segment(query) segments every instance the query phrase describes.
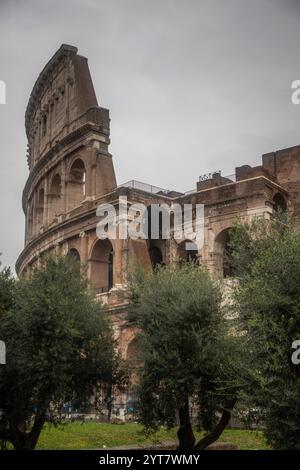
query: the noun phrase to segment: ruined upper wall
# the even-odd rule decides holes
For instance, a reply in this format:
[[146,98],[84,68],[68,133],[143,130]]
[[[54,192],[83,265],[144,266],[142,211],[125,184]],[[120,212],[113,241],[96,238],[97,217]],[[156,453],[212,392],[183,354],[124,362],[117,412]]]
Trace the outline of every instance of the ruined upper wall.
[[[90,74],[87,59],[77,54],[77,48],[63,44],[43,69],[35,84],[30,97],[25,116],[26,131],[28,139],[28,162],[30,170],[40,158],[63,138],[70,133],[87,122],[96,121],[109,131],[109,111],[99,107]],[[92,108],[96,109],[94,113],[86,113]]]

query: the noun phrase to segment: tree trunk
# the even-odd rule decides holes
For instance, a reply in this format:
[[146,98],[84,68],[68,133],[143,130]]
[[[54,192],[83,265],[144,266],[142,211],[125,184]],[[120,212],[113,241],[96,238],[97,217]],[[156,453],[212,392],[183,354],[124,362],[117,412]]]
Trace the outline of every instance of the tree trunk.
[[12,438],[11,433],[7,430],[2,430],[0,433],[0,441],[3,441],[1,442],[0,443],[0,450],[5,450],[7,448],[6,445],[7,442],[11,443],[12,442]]
[[108,406],[108,422],[111,422],[112,408],[112,403],[109,403]]
[[236,397],[228,402],[228,406],[224,409],[221,417],[218,423],[212,432],[211,432],[205,436],[194,446],[194,450],[201,450],[205,449],[219,438],[228,424],[230,419],[232,410],[237,400]]
[[110,384],[107,391],[106,396],[106,401],[108,413],[108,422],[111,422],[112,408],[113,403],[112,396],[112,385]]
[[46,415],[45,411],[36,417],[32,428],[30,432],[26,433],[19,430],[19,427],[17,427],[11,431],[11,442],[16,450],[34,450],[37,444],[40,434],[45,422]]
[[195,437],[194,435],[190,418],[189,407],[188,392],[185,393],[184,401],[183,405],[178,408],[180,426],[177,432],[179,442],[179,446],[177,450],[193,450],[195,442]]

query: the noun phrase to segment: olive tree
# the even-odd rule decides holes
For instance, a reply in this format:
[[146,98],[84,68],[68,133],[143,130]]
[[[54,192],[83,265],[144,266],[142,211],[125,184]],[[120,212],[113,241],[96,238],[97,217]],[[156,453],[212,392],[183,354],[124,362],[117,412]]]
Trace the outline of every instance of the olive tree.
[[297,352],[293,347],[300,338],[300,230],[291,218],[282,213],[272,220],[258,219],[246,224],[238,223],[231,234],[231,242],[232,264],[238,281],[236,285],[234,307],[239,314],[240,330],[244,332],[245,349],[248,353],[245,357],[245,365],[248,371],[248,384],[245,394],[252,403],[252,407],[257,407],[261,412],[264,423],[266,436],[271,446],[278,449],[300,449],[300,435],[299,431],[300,413],[299,395],[300,391],[300,368]]
[[[129,322],[138,329],[139,359],[139,382],[136,390],[138,402],[139,420],[149,430],[156,430],[161,424],[169,427],[178,426],[179,449],[184,450],[205,448],[219,438],[228,423],[237,398],[239,386],[237,361],[235,362],[238,338],[228,334],[228,323],[222,314],[220,289],[218,284],[212,280],[208,272],[191,262],[178,266],[160,267],[150,274],[137,270],[132,277],[129,300]],[[204,432],[203,438],[196,443],[193,425],[194,418],[196,427]]]
[[[10,301],[1,309],[0,330],[0,338],[6,343],[7,363],[0,368],[0,440],[12,443],[15,449],[34,449],[45,421],[56,423],[61,420],[61,407],[66,401],[75,400],[83,403],[97,397],[97,390],[110,389],[112,385],[121,387],[126,382],[126,373],[117,351],[111,328],[102,305],[94,299],[88,288],[85,278],[80,275],[79,266],[75,260],[67,258],[49,258],[43,261],[43,267],[15,283]],[[1,282],[0,300],[9,297],[6,289],[11,283],[6,279],[6,286]]]

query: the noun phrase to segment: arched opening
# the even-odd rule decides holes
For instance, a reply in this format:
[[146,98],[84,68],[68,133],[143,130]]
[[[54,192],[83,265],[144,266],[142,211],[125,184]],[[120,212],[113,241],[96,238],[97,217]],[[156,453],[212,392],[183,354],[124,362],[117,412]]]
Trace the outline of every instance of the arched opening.
[[91,282],[96,292],[96,293],[100,293],[109,291],[113,286],[114,281],[113,277],[114,263],[114,253],[113,248],[111,242],[107,239],[103,240],[98,240],[95,244],[92,250],[90,260],[90,272]]
[[159,265],[163,263],[163,258],[161,250],[158,247],[150,245],[149,252],[150,259],[153,270],[154,269]]
[[[195,244],[195,249],[192,249],[194,248],[189,246],[193,245],[193,242],[189,240],[183,240],[178,246],[177,254],[179,259],[179,262],[191,262],[198,263],[198,258],[197,253],[198,255],[198,249],[196,245]],[[189,244],[191,245],[186,245]]]
[[232,277],[234,273],[233,272],[233,268],[231,260],[231,255],[232,249],[230,245],[230,233],[231,227],[220,232],[217,236],[215,240],[215,250],[216,264],[217,272],[225,278]]
[[[145,211],[141,229],[147,239],[148,251],[152,268],[155,269],[158,265],[163,264],[164,257],[163,254],[165,250],[165,242],[166,234],[164,230],[163,223],[163,217],[167,221],[170,216],[169,212],[165,208],[161,208],[158,214],[153,219],[151,211],[151,205],[149,205]],[[152,233],[155,233],[156,238],[151,239]],[[151,228],[152,224],[158,224],[156,226]],[[165,231],[167,228],[165,226]]]
[[285,212],[287,209],[287,203],[284,197],[281,193],[276,193],[273,198],[273,205],[275,212]]
[[55,174],[52,179],[51,186],[51,191],[50,189],[51,194],[59,197],[61,193],[61,178],[59,174]]
[[72,210],[74,208],[79,206],[82,202],[85,196],[85,178],[86,174],[84,162],[80,159],[76,159],[73,163],[70,170],[67,188],[68,210]]
[[68,256],[77,261],[80,262],[80,255],[77,249],[73,248],[72,248],[68,251],[67,256]]
[[44,213],[44,190],[42,187],[39,191],[38,196],[38,200],[37,207],[36,212],[37,210],[37,222],[38,230],[40,230],[43,225]]
[[50,223],[62,212],[61,201],[61,178],[59,174],[55,174],[52,179],[50,187],[50,192],[48,197],[49,201],[49,213]]
[[76,274],[80,275],[80,255],[77,249],[73,248],[72,248],[68,251],[67,256],[72,260],[73,260],[76,271]]

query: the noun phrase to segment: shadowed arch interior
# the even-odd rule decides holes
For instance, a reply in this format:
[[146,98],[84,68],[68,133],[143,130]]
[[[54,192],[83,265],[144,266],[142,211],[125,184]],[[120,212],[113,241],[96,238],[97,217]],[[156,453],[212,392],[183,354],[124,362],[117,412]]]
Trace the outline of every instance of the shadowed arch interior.
[[58,173],[53,176],[50,187],[50,192],[48,196],[49,208],[49,220],[50,224],[61,212],[62,214],[61,187],[61,177]]
[[282,194],[280,193],[276,193],[273,198],[273,206],[275,211],[278,212],[280,211],[285,212],[287,209],[287,204],[286,200]]
[[112,243],[107,239],[104,240],[98,240],[95,244],[92,250],[89,262],[90,262],[90,276],[91,282],[97,293],[108,292],[113,286],[113,279],[114,257],[114,253]]
[[231,256],[230,237],[230,231],[233,228],[229,228],[220,232],[215,239],[215,253],[217,266],[217,272],[225,278],[233,276],[233,269],[230,260]]
[[85,196],[85,185],[86,171],[84,163],[82,159],[78,158],[73,163],[70,169],[69,176],[67,184],[67,202],[68,210],[72,210],[74,208],[79,206],[82,202]]
[[195,246],[196,250],[191,249],[187,249],[186,243],[187,244],[188,243],[192,244],[193,242],[189,240],[183,240],[178,246],[177,253],[178,259],[179,257],[179,262],[186,261],[191,262],[189,261],[198,262],[198,256],[197,258],[198,250]]
[[72,258],[74,259],[75,259],[75,260],[80,262],[80,255],[77,249],[73,248],[72,248],[68,251],[67,256],[73,257]]

